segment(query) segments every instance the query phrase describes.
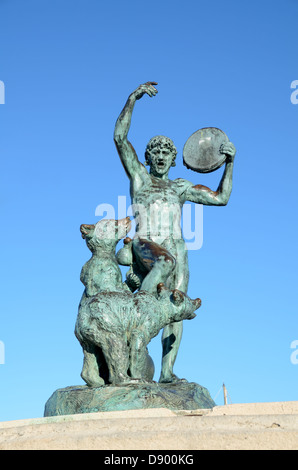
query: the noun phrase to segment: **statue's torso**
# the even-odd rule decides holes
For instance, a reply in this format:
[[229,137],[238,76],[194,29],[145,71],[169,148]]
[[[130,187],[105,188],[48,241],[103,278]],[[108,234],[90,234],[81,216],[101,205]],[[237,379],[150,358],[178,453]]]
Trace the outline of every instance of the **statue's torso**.
[[136,236],[148,239],[160,244],[167,244],[167,239],[172,244],[174,240],[182,240],[181,223],[181,212],[184,201],[182,195],[185,189],[184,180],[163,180],[148,174],[139,184],[132,184],[131,192],[134,215],[136,218]]

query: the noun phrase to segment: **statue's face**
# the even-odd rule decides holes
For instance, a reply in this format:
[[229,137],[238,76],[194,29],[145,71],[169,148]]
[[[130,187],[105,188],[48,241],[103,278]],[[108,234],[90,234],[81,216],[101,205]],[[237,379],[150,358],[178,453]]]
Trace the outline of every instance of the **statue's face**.
[[151,173],[156,176],[162,176],[168,173],[171,166],[172,166],[173,156],[172,151],[164,146],[155,146],[150,152],[150,165]]

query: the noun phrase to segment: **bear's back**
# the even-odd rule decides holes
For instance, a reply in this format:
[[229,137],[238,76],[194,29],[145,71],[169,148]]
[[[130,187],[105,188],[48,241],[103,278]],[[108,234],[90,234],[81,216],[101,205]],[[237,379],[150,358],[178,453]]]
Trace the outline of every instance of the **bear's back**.
[[130,328],[137,328],[139,327],[146,330],[150,336],[156,328],[160,329],[161,305],[154,295],[145,291],[139,291],[134,295],[133,300],[133,308],[134,314],[130,321]]
[[82,314],[85,318],[85,314],[92,321],[98,322],[99,327],[108,332],[125,332],[129,327],[129,322],[134,309],[133,298],[134,294],[127,292],[107,291],[103,291],[91,297],[85,301],[84,308]]

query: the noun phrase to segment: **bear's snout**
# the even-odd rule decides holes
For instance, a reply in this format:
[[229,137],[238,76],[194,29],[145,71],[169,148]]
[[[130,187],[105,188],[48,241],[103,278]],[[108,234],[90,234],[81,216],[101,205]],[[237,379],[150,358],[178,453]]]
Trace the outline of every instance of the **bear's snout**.
[[119,219],[117,222],[118,227],[121,226],[122,226],[122,227],[127,229],[128,227],[130,230],[131,225],[131,221],[130,217],[125,217],[127,218]]
[[116,226],[118,229],[118,238],[120,239],[126,236],[129,231],[130,231],[131,227],[131,221],[130,217],[127,217],[116,221]]

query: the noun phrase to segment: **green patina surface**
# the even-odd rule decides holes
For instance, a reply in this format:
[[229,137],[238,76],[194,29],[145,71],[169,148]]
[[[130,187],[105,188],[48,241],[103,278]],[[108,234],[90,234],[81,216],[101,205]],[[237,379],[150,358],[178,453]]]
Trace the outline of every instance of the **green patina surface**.
[[[141,288],[153,293],[158,282],[163,282],[169,289],[178,289],[186,294],[189,280],[188,257],[186,246],[182,236],[180,223],[182,207],[186,201],[213,206],[222,206],[227,204],[232,190],[232,180],[234,161],[236,150],[231,142],[225,143],[221,148],[221,153],[225,155],[225,169],[217,190],[213,191],[205,186],[194,184],[187,180],[179,178],[174,180],[169,180],[169,171],[175,164],[177,150],[172,140],[164,136],[157,136],[152,138],[147,145],[145,153],[145,166],[139,160],[134,148],[128,138],[134,106],[145,95],[152,97],[157,95],[156,82],[148,82],[141,85],[131,93],[116,123],[114,133],[114,139],[120,158],[130,182],[130,191],[136,224],[136,232],[132,245],[132,249],[135,261],[132,265],[136,275],[142,280]],[[180,381],[173,372],[173,368],[181,341],[183,326],[182,322],[174,322],[166,326],[163,331],[162,343],[163,347],[162,358],[162,366],[160,382],[168,383]],[[149,172],[145,167],[149,166]]]
[[106,386],[95,388],[91,388],[87,386],[75,386],[57,390],[49,399],[45,406],[45,417],[52,416],[111,411],[121,411],[137,409],[160,408],[167,408],[173,410],[207,409],[216,406],[207,389],[195,383],[186,383],[164,384],[150,383],[134,385],[132,384],[120,386]]
[[[201,305],[200,299],[190,299],[187,294],[189,277],[188,254],[181,230],[181,211],[185,202],[215,206],[227,205],[231,194],[234,159],[236,151],[234,145],[228,141],[221,144],[220,151],[224,156],[225,168],[216,191],[181,178],[169,180],[170,167],[175,166],[177,150],[172,140],[164,136],[156,136],[149,141],[145,153],[145,166],[140,162],[128,138],[134,105],[146,94],[153,98],[157,93],[156,82],[146,82],[131,93],[115,125],[114,139],[119,156],[129,180],[133,211],[136,222],[136,231],[133,239],[125,238],[130,230],[130,219],[112,220],[103,220],[91,225],[81,224],[81,233],[92,255],[82,268],[80,279],[85,287],[80,304],[75,329],[76,336],[82,346],[84,359],[81,375],[87,385],[56,390],[45,406],[45,416],[147,408],[192,409],[216,406],[205,388],[177,377],[173,369],[182,337],[183,321],[195,318],[195,312]],[[148,353],[147,345],[162,329],[162,365],[159,383],[153,382],[154,364]],[[119,265],[128,266],[124,283]],[[117,243],[124,238],[124,246],[116,253]]]

